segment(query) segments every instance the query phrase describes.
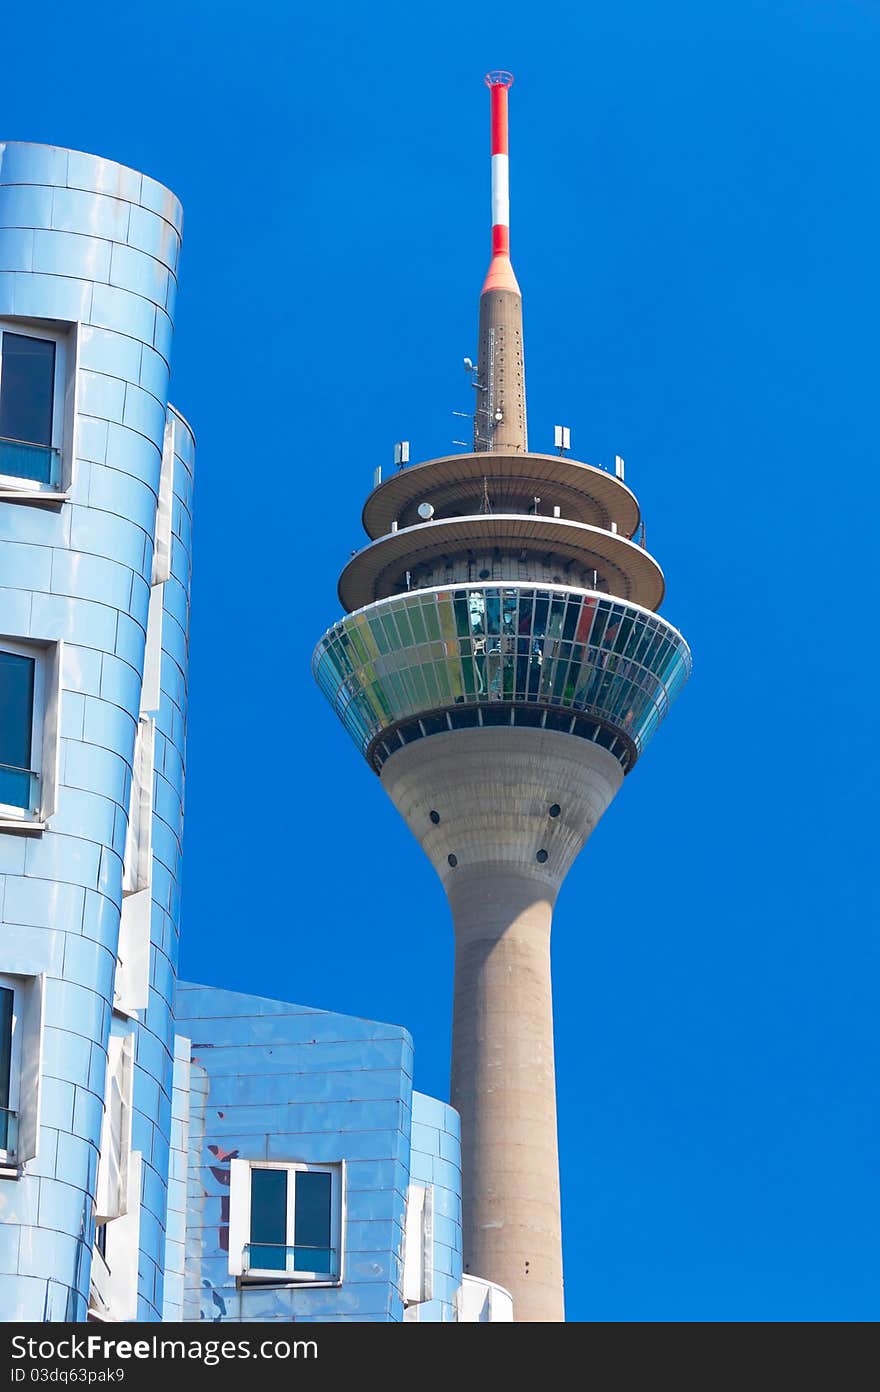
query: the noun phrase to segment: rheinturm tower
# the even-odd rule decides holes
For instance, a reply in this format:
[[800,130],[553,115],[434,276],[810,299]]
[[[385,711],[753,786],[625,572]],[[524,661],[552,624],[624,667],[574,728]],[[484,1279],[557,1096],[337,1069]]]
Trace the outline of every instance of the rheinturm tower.
[[437,871],[450,903],[455,939],[451,1100],[462,1120],[464,1270],[510,1289],[517,1321],[556,1321],[564,1319],[550,956],[552,910],[562,881],[690,673],[690,653],[682,636],[656,612],[665,594],[662,570],[646,549],[638,502],[619,474],[559,455],[528,450],[522,300],[510,259],[507,120],[510,74],[493,71],[486,79],[491,99],[492,258],[480,297],[473,450],[401,468],[373,489],[362,512],[369,543],[345,564],[338,593],[347,615],[324,635],[313,658],[317,680]]

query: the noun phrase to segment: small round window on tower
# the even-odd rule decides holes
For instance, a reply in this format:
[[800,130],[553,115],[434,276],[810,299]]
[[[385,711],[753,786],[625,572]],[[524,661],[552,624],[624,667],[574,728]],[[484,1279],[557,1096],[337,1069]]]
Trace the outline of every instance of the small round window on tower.
[[543,864],[548,860],[548,853],[546,849],[540,849],[535,856],[538,863]]
[[557,803],[553,803],[549,809],[549,816],[552,818],[559,818],[561,811],[561,806]]
[[435,825],[439,824],[441,820],[440,815],[436,810],[431,810],[429,814],[430,821]]
[[487,569],[481,569],[478,574],[478,578],[481,580],[485,580],[490,578],[491,571]]
[[447,858],[449,866],[453,868],[457,867],[458,861],[456,855],[452,853],[450,853]]

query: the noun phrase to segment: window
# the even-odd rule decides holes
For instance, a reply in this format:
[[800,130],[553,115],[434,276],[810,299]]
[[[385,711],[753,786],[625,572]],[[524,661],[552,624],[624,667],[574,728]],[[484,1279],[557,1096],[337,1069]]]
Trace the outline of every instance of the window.
[[72,392],[67,392],[67,334],[0,323],[0,480],[22,482],[51,490],[62,487],[62,447],[65,435],[65,418],[72,409]]
[[39,1125],[44,977],[0,975],[0,1167],[7,1172],[12,1168],[18,1169],[36,1156]]
[[341,1217],[342,1167],[301,1163],[276,1164],[235,1160],[231,1161],[229,1270],[243,1279],[293,1282],[337,1282],[341,1280]]
[[57,783],[58,715],[61,644],[20,643],[0,637],[0,828],[6,830],[42,824],[53,809]]
[[13,1160],[16,1152],[20,1031],[16,1028],[15,991],[11,986],[0,986],[0,1162]]
[[23,815],[36,813],[39,806],[39,792],[40,730],[35,715],[42,706],[42,693],[38,686],[42,668],[36,657],[23,648],[4,647],[0,651],[0,805],[8,813]]

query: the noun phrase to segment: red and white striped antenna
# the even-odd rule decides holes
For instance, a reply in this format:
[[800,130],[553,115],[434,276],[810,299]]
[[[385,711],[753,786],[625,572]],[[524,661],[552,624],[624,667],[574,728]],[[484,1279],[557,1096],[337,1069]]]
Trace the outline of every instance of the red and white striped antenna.
[[511,73],[501,70],[488,72],[484,80],[490,91],[491,111],[491,196],[492,218],[492,258],[482,293],[492,290],[508,290],[519,294],[520,290],[514,274],[510,258],[509,154],[508,137],[508,91],[514,80]]

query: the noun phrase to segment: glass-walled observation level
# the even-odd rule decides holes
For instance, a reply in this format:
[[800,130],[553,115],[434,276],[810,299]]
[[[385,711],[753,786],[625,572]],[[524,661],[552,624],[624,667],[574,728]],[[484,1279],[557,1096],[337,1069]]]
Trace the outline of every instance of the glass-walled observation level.
[[690,652],[682,636],[662,618],[644,608],[597,593],[563,587],[502,584],[420,590],[376,602],[342,619],[323,636],[312,659],[315,677],[345,727],[375,770],[401,745],[432,734],[476,724],[532,725],[592,739],[608,748],[629,772],[691,672]]

